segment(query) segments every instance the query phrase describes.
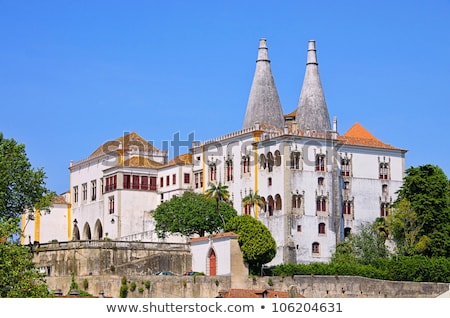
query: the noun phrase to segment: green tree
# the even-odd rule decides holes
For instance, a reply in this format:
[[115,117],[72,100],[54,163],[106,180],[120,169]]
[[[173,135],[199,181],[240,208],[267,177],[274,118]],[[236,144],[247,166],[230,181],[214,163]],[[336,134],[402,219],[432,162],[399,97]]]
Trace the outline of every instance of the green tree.
[[19,232],[18,219],[10,218],[6,221],[0,222],[0,237],[10,239],[3,239],[0,243],[0,297],[19,298],[39,298],[52,296],[51,295],[45,282],[45,278],[41,275],[33,262],[30,248],[14,243],[11,236]]
[[359,226],[357,232],[349,236],[347,240],[338,244],[332,259],[335,263],[340,261],[353,262],[366,265],[371,264],[379,259],[388,258],[390,254],[385,244],[386,238],[382,221],[378,220],[373,223],[364,223]]
[[8,139],[4,138],[2,133],[0,133],[0,222],[13,218],[18,218],[24,211],[28,211],[31,218],[35,209],[45,210],[49,207],[54,196],[54,192],[48,190],[45,185],[46,176],[42,168],[37,169],[33,169],[25,152],[25,145],[17,143],[14,139]]
[[394,208],[389,209],[389,215],[386,222],[391,239],[392,238],[396,245],[397,252],[401,255],[409,256],[412,255],[421,254],[427,247],[430,242],[430,238],[426,235],[419,235],[423,227],[423,220],[419,223],[418,214],[412,209],[411,204],[407,199],[403,198],[397,202]]
[[217,209],[217,201],[211,199],[207,199],[204,195],[195,193],[191,191],[187,191],[181,196],[174,196],[171,200],[161,203],[154,212],[154,218],[156,222],[156,230],[159,237],[165,237],[167,233],[177,233],[188,236],[196,234],[203,236],[207,233],[215,233],[223,229],[223,222],[228,220],[237,215],[237,213],[232,206],[220,201]]
[[256,205],[260,207],[262,207],[264,206],[264,202],[262,198],[257,192],[250,191],[250,193],[243,198],[242,201],[243,205],[245,206],[249,205],[254,208]]
[[226,223],[223,216],[220,214],[219,207],[219,202],[228,202],[228,201],[230,194],[228,190],[228,186],[223,184],[219,181],[217,184],[213,183],[209,183],[209,188],[206,190],[205,195],[207,199],[214,199],[216,202],[216,211],[219,215],[223,222],[224,227]]
[[250,273],[256,274],[260,273],[261,266],[271,261],[276,256],[276,243],[270,231],[263,223],[248,215],[239,215],[241,216],[236,216],[227,222],[225,230],[233,232],[239,235],[238,240],[243,255],[244,261],[249,264]]
[[[398,222],[403,222],[404,233],[400,235],[396,232],[393,238],[401,245],[406,243],[406,239],[413,240],[419,244],[408,243],[415,246],[412,250],[410,245],[405,253],[412,253],[428,256],[443,256],[450,257],[450,190],[449,181],[442,169],[434,165],[429,164],[407,169],[403,184],[398,193],[398,197],[394,205],[393,211],[398,213],[394,224],[398,225]],[[408,212],[404,210],[406,200],[409,203]],[[413,218],[410,220],[405,220],[409,217]]]

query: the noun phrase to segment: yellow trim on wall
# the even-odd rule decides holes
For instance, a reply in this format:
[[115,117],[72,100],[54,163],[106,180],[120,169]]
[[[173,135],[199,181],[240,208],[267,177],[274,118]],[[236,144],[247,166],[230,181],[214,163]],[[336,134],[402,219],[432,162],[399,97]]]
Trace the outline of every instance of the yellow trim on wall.
[[[255,193],[257,193],[259,188],[258,187],[259,182],[258,177],[259,168],[258,147],[257,143],[259,142],[262,132],[260,131],[255,131],[254,133],[253,131],[254,141],[254,189]],[[258,219],[259,215],[259,207],[257,203],[255,206],[254,204],[255,214],[255,219]]]
[[[27,224],[26,225],[27,217],[26,219],[27,214],[25,213],[23,213],[21,217],[21,225],[22,233],[26,232],[25,231],[25,228]],[[20,241],[22,245],[24,245],[25,239],[25,237],[23,236],[21,236]]]
[[41,216],[39,208],[38,210],[37,208],[35,212],[34,235],[34,241],[40,242],[40,226]]

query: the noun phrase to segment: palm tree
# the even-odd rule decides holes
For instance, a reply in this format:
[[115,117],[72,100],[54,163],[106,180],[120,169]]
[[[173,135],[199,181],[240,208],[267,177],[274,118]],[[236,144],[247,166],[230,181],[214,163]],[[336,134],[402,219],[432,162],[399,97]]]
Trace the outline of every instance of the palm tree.
[[[252,192],[254,191],[250,191],[250,193],[243,198],[242,201],[243,205],[245,206],[249,205],[253,207],[254,209],[255,205],[262,207],[264,206],[264,201],[261,196],[256,192],[258,191]],[[257,216],[255,212],[255,216],[257,219]]]
[[218,213],[222,220],[225,228],[225,222],[223,216],[220,214],[219,209],[219,203],[220,201],[227,202],[230,196],[227,185],[223,185],[220,180],[218,184],[210,183],[209,182],[209,187],[206,191],[205,194],[206,198],[211,199],[215,199],[216,201],[216,213]]

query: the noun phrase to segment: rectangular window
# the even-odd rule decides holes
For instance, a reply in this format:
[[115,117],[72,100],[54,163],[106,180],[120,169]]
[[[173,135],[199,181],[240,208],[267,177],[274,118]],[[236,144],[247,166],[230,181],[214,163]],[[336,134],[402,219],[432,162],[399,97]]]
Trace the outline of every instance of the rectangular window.
[[175,185],[176,183],[176,174],[173,174],[172,177],[172,184]]
[[162,188],[164,185],[164,178],[162,177],[160,177],[160,187]]
[[95,201],[96,200],[97,188],[97,184],[96,180],[92,180],[91,183],[91,201]]
[[152,191],[156,191],[157,189],[157,177],[150,177],[150,190]]
[[268,177],[268,186],[272,186],[272,178],[270,177]]
[[166,176],[166,186],[169,186],[170,184],[170,176]]
[[105,192],[109,192],[115,190],[116,188],[116,175],[112,176],[106,178]]
[[78,201],[78,186],[74,186],[76,187],[73,187],[74,203],[77,203]]
[[123,178],[123,188],[126,189],[130,189],[131,187],[131,176],[129,175],[124,175]]
[[188,173],[184,173],[184,184],[190,184],[190,174]]
[[110,214],[114,214],[115,208],[114,200],[114,196],[110,196],[112,197],[109,197],[109,212]]
[[203,185],[203,174],[202,172],[198,172],[194,174],[195,182],[195,188],[197,188],[197,189],[202,187]]
[[148,190],[149,188],[149,177],[147,176],[142,176],[141,179],[141,190]]
[[140,187],[140,178],[141,177],[137,176],[134,175],[132,179],[132,188],[135,189],[139,189]]
[[296,169],[296,170],[300,169],[300,152],[296,151],[292,152],[291,153],[291,160],[290,165],[291,169]]
[[301,232],[302,230],[302,226],[301,225],[297,225],[297,232]]
[[87,183],[83,183],[85,184],[82,184],[82,200],[85,201],[87,200]]

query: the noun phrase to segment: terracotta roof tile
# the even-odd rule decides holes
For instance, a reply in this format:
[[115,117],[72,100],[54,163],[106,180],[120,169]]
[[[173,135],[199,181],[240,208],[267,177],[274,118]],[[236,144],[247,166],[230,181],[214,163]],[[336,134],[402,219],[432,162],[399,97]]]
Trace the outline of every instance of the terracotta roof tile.
[[167,167],[175,165],[188,165],[192,164],[192,154],[188,153],[186,153],[178,156],[168,162],[165,166]]
[[338,136],[338,140],[339,140],[344,144],[373,147],[391,149],[398,149],[383,142],[370,133],[370,132],[359,123],[355,123],[344,135]]
[[[288,292],[281,291],[277,291],[270,289],[258,289],[254,290],[250,289],[232,289],[220,292],[220,295],[225,298],[288,298]],[[298,295],[298,298],[305,298],[301,295]]]
[[[225,237],[235,237],[239,236],[235,233],[233,232],[227,232],[223,233],[220,233],[211,235],[211,236],[213,239]],[[202,237],[194,238],[190,239],[190,242],[195,242],[200,241],[207,240],[211,237],[209,236],[204,236]]]
[[54,197],[52,203],[55,204],[68,204],[65,199],[64,196],[60,195]]
[[287,114],[284,114],[284,117],[295,117],[296,115],[297,109],[296,109],[291,112]]
[[119,147],[119,143],[122,147],[122,149],[128,149],[133,146],[137,146],[138,148],[142,149],[147,152],[155,151],[159,151],[153,144],[147,141],[135,132],[127,134],[116,139],[111,141],[106,142],[96,149],[88,158],[92,158],[112,151],[116,151]]
[[152,160],[148,158],[140,156],[134,156],[124,161],[122,165],[120,166],[133,167],[154,168],[154,169],[159,168],[163,166],[164,165],[160,163]]

